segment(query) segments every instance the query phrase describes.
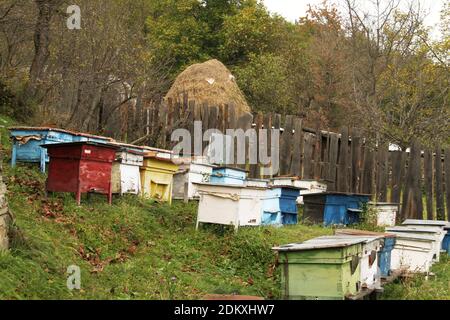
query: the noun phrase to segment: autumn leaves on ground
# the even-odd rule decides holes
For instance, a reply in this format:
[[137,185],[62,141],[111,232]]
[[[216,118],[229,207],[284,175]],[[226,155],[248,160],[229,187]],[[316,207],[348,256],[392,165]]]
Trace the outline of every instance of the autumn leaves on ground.
[[[59,194],[46,198],[44,192],[45,176],[40,173],[37,166],[21,165],[14,169],[8,165],[10,150],[7,129],[0,127],[2,150],[6,156],[4,160],[4,178],[8,188],[8,201],[15,218],[11,251],[0,253],[0,299],[200,299],[206,294],[238,294],[262,296],[267,299],[281,299],[280,271],[276,266],[276,256],[270,248],[276,245],[297,242],[332,233],[331,229],[301,225],[279,228],[241,228],[238,233],[218,227],[207,227],[195,232],[195,223],[197,204],[177,202],[170,206],[132,196],[114,198],[112,207],[108,205],[104,196],[93,196],[89,199],[83,198],[82,205],[77,206],[72,195]],[[421,277],[414,278],[404,283],[398,283],[388,287],[383,297],[387,299],[449,299],[450,261],[443,256],[443,262],[434,267],[436,276],[426,281]],[[67,287],[67,268],[72,265],[81,267],[81,290],[70,291]],[[2,124],[11,125],[10,119],[0,117]]]
[[[11,252],[2,254],[0,258],[0,298],[43,298],[54,299],[58,298],[155,299],[192,299],[199,298],[208,293],[235,293],[256,295],[271,298],[279,298],[278,274],[275,267],[275,256],[269,248],[274,245],[294,240],[298,241],[331,232],[330,230],[300,226],[283,230],[274,228],[241,230],[236,236],[232,230],[206,229],[199,232],[194,231],[196,203],[185,205],[178,201],[171,207],[132,197],[115,199],[113,206],[108,206],[102,196],[84,199],[82,207],[78,207],[70,196],[59,196],[48,199],[44,198],[44,177],[36,170],[24,166],[14,170],[8,170],[8,181],[10,205],[15,215],[17,230]],[[82,287],[80,291],[69,291],[66,286],[66,268],[71,265],[79,265],[82,271]]]
[[[279,271],[276,267],[276,256],[271,250],[272,246],[292,242],[297,242],[318,236],[333,233],[330,229],[300,225],[292,227],[242,229],[236,234],[231,230],[225,231],[220,228],[206,228],[198,232],[194,229],[196,209],[196,203],[185,204],[176,201],[172,207],[130,196],[114,200],[113,206],[107,205],[103,196],[84,199],[82,206],[78,207],[72,197],[60,195],[49,199],[44,198],[44,178],[36,168],[20,167],[14,170],[7,168],[8,195],[11,208],[15,215],[15,232],[12,251],[0,254],[0,299],[200,299],[206,294],[241,294],[262,296],[267,299],[280,299]],[[448,285],[450,278],[450,263],[445,259],[435,267],[436,276],[425,282],[422,278],[412,279],[405,284],[399,283],[389,287],[384,298],[437,299],[450,299]],[[81,290],[67,290],[67,268],[70,264],[81,267]]]

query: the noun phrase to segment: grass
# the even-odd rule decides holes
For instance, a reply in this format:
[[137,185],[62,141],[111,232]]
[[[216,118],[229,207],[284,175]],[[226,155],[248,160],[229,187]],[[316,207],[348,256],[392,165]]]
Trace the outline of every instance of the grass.
[[[103,196],[95,196],[88,200],[83,198],[83,205],[78,208],[71,195],[60,195],[46,199],[43,194],[45,178],[34,168],[21,166],[12,169],[5,165],[5,174],[9,190],[8,196],[11,209],[15,216],[15,224],[19,231],[15,237],[12,251],[0,254],[0,299],[198,299],[209,293],[257,295],[269,298],[280,298],[279,271],[275,268],[276,256],[271,250],[272,246],[295,241],[301,241],[325,234],[331,234],[333,230],[317,227],[298,226],[283,228],[243,228],[236,234],[233,230],[211,227],[195,232],[196,203],[175,202],[172,207],[131,196],[114,199],[113,206],[108,206]],[[81,267],[82,290],[69,291],[66,286],[66,268],[72,264]]]
[[[272,299],[281,299],[280,284],[280,270],[276,266],[276,257],[270,247],[282,244],[301,241],[322,235],[333,234],[331,229],[302,225],[280,228],[241,228],[237,234],[232,229],[209,226],[195,232],[196,203],[175,202],[170,206],[132,196],[115,198],[112,206],[107,205],[104,196],[94,196],[90,199],[83,198],[83,206],[77,206],[72,195],[57,195],[47,199],[44,195],[45,176],[39,172],[37,166],[19,166],[13,169],[5,162],[4,167],[4,177],[8,187],[8,199],[15,218],[14,238],[11,251],[0,253],[0,299],[200,299],[207,293],[256,295]],[[385,299],[449,299],[448,284],[450,279],[449,260],[445,260],[435,267],[436,278],[426,281],[419,277],[404,283],[393,284],[386,289]],[[71,264],[81,267],[81,290],[67,290],[67,269]],[[5,129],[0,127],[5,154],[9,154],[9,143]],[[13,124],[7,118],[7,126]]]
[[450,259],[446,254],[442,255],[440,263],[433,266],[431,272],[435,273],[435,276],[431,276],[427,279],[423,276],[415,276],[414,278],[398,281],[396,283],[386,286],[382,298],[388,300],[450,300]]

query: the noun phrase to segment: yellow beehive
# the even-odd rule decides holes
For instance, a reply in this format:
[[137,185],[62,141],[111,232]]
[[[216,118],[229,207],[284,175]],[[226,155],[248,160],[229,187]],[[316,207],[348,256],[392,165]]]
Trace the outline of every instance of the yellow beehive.
[[144,164],[140,169],[142,189],[141,187],[141,193],[143,197],[171,203],[172,201],[173,176],[178,170],[178,166],[169,159],[161,158],[156,156],[155,153],[149,153],[144,156]]

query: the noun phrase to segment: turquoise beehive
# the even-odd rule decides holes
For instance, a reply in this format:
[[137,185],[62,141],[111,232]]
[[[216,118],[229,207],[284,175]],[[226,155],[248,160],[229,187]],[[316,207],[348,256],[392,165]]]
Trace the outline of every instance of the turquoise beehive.
[[41,147],[41,145],[60,143],[76,142],[85,141],[105,143],[113,141],[111,138],[97,136],[70,131],[61,129],[45,127],[9,127],[11,137],[13,141],[11,166],[14,167],[17,162],[40,163],[41,172],[45,172],[46,163],[49,163],[49,157],[46,149]]
[[239,185],[244,185],[246,180],[247,172],[246,170],[234,168],[226,167],[218,167],[214,168],[211,176],[210,181],[213,184]]

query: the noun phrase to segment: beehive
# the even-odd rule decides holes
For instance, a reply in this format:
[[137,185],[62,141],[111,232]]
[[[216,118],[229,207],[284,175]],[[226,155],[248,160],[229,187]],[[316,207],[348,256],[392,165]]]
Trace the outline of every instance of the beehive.
[[405,271],[415,273],[428,273],[433,263],[435,238],[431,236],[403,233],[396,233],[396,243],[392,251],[391,264],[391,270],[395,271],[399,270],[403,272]]
[[41,145],[56,144],[70,142],[91,142],[108,143],[113,141],[113,139],[105,137],[98,136],[76,132],[56,128],[44,127],[12,127],[9,128],[12,140],[13,140],[11,164],[13,168],[17,162],[39,163],[41,171],[45,172],[47,163],[49,162],[49,157],[46,148],[42,148]]
[[247,172],[244,170],[235,168],[225,167],[214,167],[211,177],[210,182],[214,184],[242,185],[242,187],[245,183]]
[[303,219],[309,222],[319,224],[324,224],[325,226],[336,225],[349,225],[358,223],[360,220],[360,215],[363,204],[369,202],[370,195],[358,194],[351,194],[335,192],[324,192],[326,193],[307,194],[303,196],[304,208]]
[[378,254],[381,250],[383,243],[383,236],[369,235],[364,235],[362,234],[358,235],[338,234],[334,236],[324,237],[317,238],[317,241],[327,241],[328,239],[349,240],[362,240],[362,248],[360,266],[360,283],[362,288],[369,289],[381,289],[381,275],[378,264]]
[[242,226],[257,226],[261,225],[261,220],[262,200],[265,195],[265,189],[259,188],[244,187],[240,185],[230,185],[206,183],[197,183],[197,188],[200,198],[197,219],[197,229],[200,223],[227,225],[233,226],[237,229]]
[[71,142],[73,143],[52,144],[42,146],[47,149],[50,157],[49,171],[46,186],[47,192],[71,192],[75,193],[77,203],[80,204],[82,193],[89,193],[93,192],[107,195],[109,204],[112,200],[112,186],[111,179],[112,165],[116,153],[117,147],[109,145],[90,142]]
[[274,186],[266,190],[266,194],[263,200],[262,209],[262,221],[263,225],[290,225],[298,223],[298,214],[297,199],[300,193],[300,189],[288,186],[280,187],[282,186]]
[[148,153],[144,155],[144,161],[143,165],[140,169],[141,179],[141,193],[143,197],[155,199],[159,201],[172,203],[173,176],[178,170],[178,166],[172,162],[172,160],[156,156],[155,153]]
[[395,226],[396,222],[396,218],[399,211],[399,204],[394,203],[376,202],[369,202],[369,207],[373,208],[376,210],[377,218],[377,226],[387,227],[391,226]]
[[195,183],[205,183],[210,181],[214,166],[207,164],[195,161],[188,163],[179,165],[179,170],[174,176],[174,180],[173,195],[174,199],[184,199],[186,190],[188,199],[198,199],[199,195]]
[[116,157],[112,169],[112,192],[115,194],[139,194],[141,189],[140,168],[143,164],[143,154],[132,150],[123,149],[116,153]]
[[396,237],[394,234],[373,232],[364,230],[342,229],[338,229],[334,231],[336,235],[342,235],[365,236],[370,236],[381,237],[383,240],[379,251],[378,252],[378,265],[380,270],[380,274],[382,278],[388,277],[391,273],[391,254],[394,247],[396,241]]
[[360,290],[360,258],[362,251],[362,240],[358,239],[336,239],[320,240],[315,239],[299,244],[291,244],[273,248],[273,250],[277,251],[282,275],[281,279],[283,295],[285,299],[294,300],[305,299],[342,300],[349,296],[356,295]]
[[396,234],[405,233],[413,235],[425,235],[430,236],[434,238],[433,246],[433,250],[434,256],[433,261],[439,262],[440,258],[440,254],[442,243],[446,233],[442,227],[436,226],[423,226],[415,225],[413,226],[398,226],[394,227],[386,228],[386,231]]

